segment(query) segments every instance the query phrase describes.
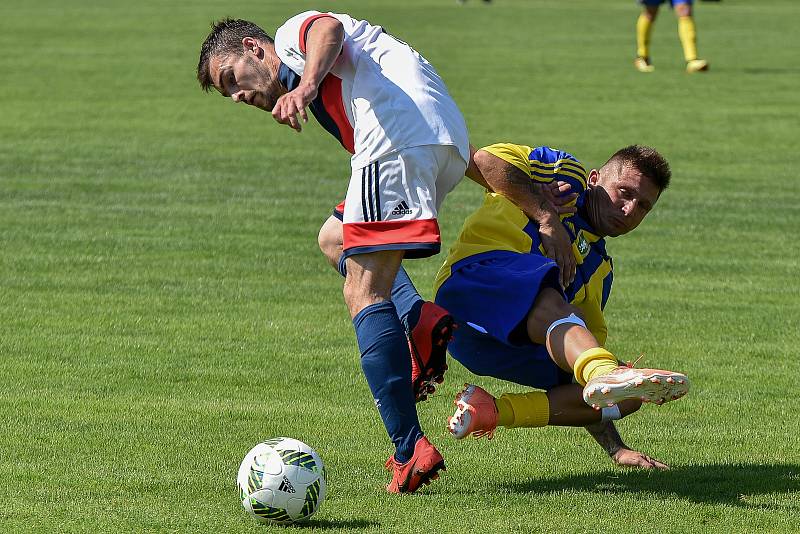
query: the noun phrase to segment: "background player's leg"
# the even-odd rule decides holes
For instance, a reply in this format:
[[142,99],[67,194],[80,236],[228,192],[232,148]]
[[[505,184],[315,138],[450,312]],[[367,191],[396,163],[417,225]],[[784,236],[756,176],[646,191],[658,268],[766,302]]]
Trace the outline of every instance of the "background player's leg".
[[353,255],[347,259],[347,275],[344,288],[344,296],[352,318],[361,354],[361,365],[386,429],[396,448],[395,460],[403,464],[413,455],[415,443],[422,435],[415,407],[415,401],[411,386],[411,360],[405,333],[390,297],[392,285],[400,266],[404,251],[379,251],[366,254]]
[[635,63],[636,68],[642,72],[652,72],[654,69],[650,60],[650,43],[653,25],[658,12],[658,5],[653,6],[644,6],[637,20],[636,30],[637,40],[637,57]]
[[684,55],[687,65],[687,72],[691,73],[696,72],[704,71],[708,69],[708,62],[698,58],[696,42],[696,29],[692,11],[692,4],[688,2],[675,5],[675,13],[678,18],[678,32]]

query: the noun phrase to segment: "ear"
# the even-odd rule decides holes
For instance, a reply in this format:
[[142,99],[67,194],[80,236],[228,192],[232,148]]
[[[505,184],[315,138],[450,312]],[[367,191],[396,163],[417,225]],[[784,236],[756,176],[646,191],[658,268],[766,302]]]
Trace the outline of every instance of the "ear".
[[243,47],[245,51],[252,51],[255,55],[259,55],[261,49],[258,42],[255,38],[250,37],[246,37],[242,39]]
[[591,169],[591,170],[588,175],[587,179],[587,183],[592,186],[596,186],[598,181],[600,177],[599,173],[597,169]]

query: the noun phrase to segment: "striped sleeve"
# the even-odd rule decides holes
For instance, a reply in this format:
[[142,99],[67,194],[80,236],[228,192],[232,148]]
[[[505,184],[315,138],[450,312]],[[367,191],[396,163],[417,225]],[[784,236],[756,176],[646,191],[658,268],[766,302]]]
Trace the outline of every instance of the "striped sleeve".
[[528,157],[531,152],[531,148],[527,146],[519,145],[508,143],[499,143],[490,145],[481,149],[513,165],[523,171],[526,175],[531,176],[531,168],[529,162]]
[[531,176],[538,181],[547,182],[555,180],[567,182],[571,187],[571,192],[582,194],[587,188],[587,173],[580,161],[567,152],[555,150],[548,147],[539,147],[530,151],[529,163]]

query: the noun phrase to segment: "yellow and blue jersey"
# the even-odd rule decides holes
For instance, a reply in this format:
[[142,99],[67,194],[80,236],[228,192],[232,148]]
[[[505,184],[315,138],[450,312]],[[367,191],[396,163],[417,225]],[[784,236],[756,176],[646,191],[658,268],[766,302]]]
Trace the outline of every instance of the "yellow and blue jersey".
[[[611,258],[606,254],[605,241],[597,235],[585,217],[581,215],[587,184],[587,173],[581,162],[569,153],[546,147],[537,147],[502,143],[489,146],[483,149],[522,170],[533,180],[542,183],[561,181],[569,183],[572,191],[579,194],[576,202],[578,213],[562,216],[562,221],[572,239],[573,249],[577,262],[576,280],[565,290],[568,301],[581,309],[589,329],[601,344],[605,343],[608,331],[602,311],[609,296],[613,279]],[[457,240],[452,246],[444,263],[437,275],[435,285],[436,291],[457,271],[479,262],[507,257],[511,254],[543,254],[537,223],[533,222],[511,201],[499,194],[487,191],[482,206],[467,219]]]

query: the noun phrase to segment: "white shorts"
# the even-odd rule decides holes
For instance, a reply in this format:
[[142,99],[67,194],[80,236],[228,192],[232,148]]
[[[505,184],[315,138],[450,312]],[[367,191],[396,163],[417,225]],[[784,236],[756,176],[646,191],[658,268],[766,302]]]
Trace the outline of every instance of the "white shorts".
[[344,205],[340,204],[336,209],[342,213],[343,229],[343,259],[354,254],[361,254],[382,250],[406,250],[405,258],[422,258],[437,254],[441,246],[437,215],[444,198],[464,176],[467,165],[454,145],[426,145],[401,150],[387,155],[363,168],[353,171]]

